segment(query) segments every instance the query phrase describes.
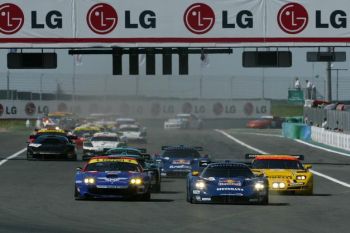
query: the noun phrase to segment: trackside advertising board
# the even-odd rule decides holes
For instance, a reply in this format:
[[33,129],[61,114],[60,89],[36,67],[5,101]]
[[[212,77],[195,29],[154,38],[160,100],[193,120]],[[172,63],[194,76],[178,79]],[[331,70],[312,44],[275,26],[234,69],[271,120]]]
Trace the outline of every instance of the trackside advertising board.
[[156,99],[154,100],[125,100],[107,101],[103,102],[99,101],[77,101],[74,106],[73,102],[51,101],[28,101],[18,100],[12,101],[0,100],[0,119],[35,119],[44,115],[50,112],[74,112],[82,116],[86,116],[92,113],[109,113],[118,115],[124,117],[134,117],[138,119],[164,119],[172,117],[179,113],[192,113],[205,119],[237,119],[254,118],[265,115],[269,115],[271,107],[270,101],[266,100],[188,100]]
[[203,0],[199,1],[189,0],[102,0],[1,0],[0,5],[0,47],[6,48],[21,47],[84,47],[100,46],[104,47],[119,46],[159,46],[163,47],[172,46],[184,46],[188,47],[203,46],[219,47],[232,46],[267,46],[272,45],[295,46],[306,45],[310,46],[325,45],[333,45],[346,46],[350,41],[350,5],[348,0],[297,0],[293,1],[281,0]]

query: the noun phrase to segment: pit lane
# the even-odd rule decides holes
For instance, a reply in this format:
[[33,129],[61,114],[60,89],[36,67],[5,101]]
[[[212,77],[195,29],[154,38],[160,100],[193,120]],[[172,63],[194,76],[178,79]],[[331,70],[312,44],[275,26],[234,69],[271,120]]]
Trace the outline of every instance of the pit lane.
[[[1,188],[0,195],[0,232],[10,233],[15,232],[27,233],[32,232],[143,232],[285,232],[347,232],[350,224],[347,220],[350,212],[350,189],[320,177],[315,176],[315,196],[304,196],[270,195],[270,205],[266,206],[250,205],[191,205],[185,201],[185,179],[164,179],[162,185],[162,193],[152,195],[152,202],[104,201],[75,201],[73,197],[75,168],[82,165],[81,161],[74,162],[58,161],[26,161],[24,152],[14,160],[7,162],[0,167]],[[149,152],[159,152],[162,145],[184,144],[188,145],[203,146],[208,154],[217,159],[224,159],[231,158],[242,159],[245,153],[255,153],[212,130],[190,131],[166,131],[159,129],[149,129],[149,137],[148,148]],[[350,176],[350,158],[344,157],[301,145],[288,139],[267,137],[260,135],[245,135],[238,131],[233,135],[248,144],[271,153],[297,153],[306,155],[306,162],[318,162],[324,164],[314,165],[314,169],[347,181]],[[1,157],[8,156],[25,147],[26,135],[21,134],[0,133]]]

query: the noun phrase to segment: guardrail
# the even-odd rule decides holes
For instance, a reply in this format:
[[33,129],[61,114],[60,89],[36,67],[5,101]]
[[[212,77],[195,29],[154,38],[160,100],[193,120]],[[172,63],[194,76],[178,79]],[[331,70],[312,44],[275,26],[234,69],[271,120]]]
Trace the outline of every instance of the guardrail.
[[311,126],[311,139],[316,142],[320,143],[339,148],[346,150],[350,150],[350,135],[338,132],[336,132],[313,126],[312,128]]
[[319,108],[315,108],[305,107],[304,110],[304,119],[308,119],[308,123],[312,123],[312,125],[317,126],[321,126],[324,119],[325,118],[327,118],[327,122],[328,128],[333,129],[337,128],[341,129],[345,132],[350,132],[350,112],[346,111],[332,110],[326,110]]

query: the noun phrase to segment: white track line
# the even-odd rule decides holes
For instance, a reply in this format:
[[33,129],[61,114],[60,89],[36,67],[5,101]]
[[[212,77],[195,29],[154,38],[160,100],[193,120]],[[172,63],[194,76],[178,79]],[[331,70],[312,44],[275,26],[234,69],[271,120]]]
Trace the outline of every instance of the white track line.
[[[257,152],[263,154],[270,154],[259,149],[249,145],[241,141],[229,134],[221,130],[216,129],[215,131],[222,134],[223,135],[241,145]],[[350,184],[344,182],[329,176],[319,172],[310,169],[311,172],[316,175],[324,178],[348,188],[350,188]]]
[[10,160],[18,156],[27,150],[27,148],[23,148],[23,149],[15,153],[10,156],[7,157],[7,158],[0,161],[0,166],[1,166]]
[[294,139],[294,141],[307,145],[311,147],[315,148],[329,152],[338,154],[350,157],[350,154],[338,151],[337,151],[330,149],[319,146],[312,144],[306,142],[298,139]]

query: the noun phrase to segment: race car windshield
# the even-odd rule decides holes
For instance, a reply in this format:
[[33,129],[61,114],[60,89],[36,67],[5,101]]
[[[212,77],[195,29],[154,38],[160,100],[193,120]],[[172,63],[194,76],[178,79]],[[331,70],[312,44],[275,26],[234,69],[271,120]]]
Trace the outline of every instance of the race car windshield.
[[241,167],[208,167],[202,172],[201,176],[205,178],[212,177],[221,177],[225,178],[238,177],[245,177],[249,178],[254,177],[254,175],[249,168]]
[[131,150],[119,149],[110,149],[112,150],[108,150],[106,153],[106,155],[114,155],[112,154],[116,155],[120,154],[135,155],[141,155],[141,153],[135,150]]
[[117,137],[94,137],[90,140],[93,141],[105,141],[118,142],[119,140],[119,138]]
[[135,164],[128,163],[122,162],[99,162],[95,163],[87,164],[86,171],[95,171],[99,172],[114,171],[127,171],[140,172],[139,166]]
[[33,142],[41,144],[57,145],[62,144],[60,145],[66,144],[68,143],[68,139],[64,137],[39,137]]
[[138,128],[123,128],[118,131],[125,132],[138,132],[141,130]]
[[73,134],[79,137],[82,137],[88,135],[92,135],[98,131],[90,130],[75,130],[77,131],[73,131]]
[[252,164],[252,168],[255,169],[304,169],[301,163],[297,160],[255,160]]
[[168,150],[164,151],[163,156],[163,157],[178,158],[199,158],[200,156],[199,152],[197,150],[189,149],[170,149],[172,150]]

